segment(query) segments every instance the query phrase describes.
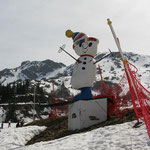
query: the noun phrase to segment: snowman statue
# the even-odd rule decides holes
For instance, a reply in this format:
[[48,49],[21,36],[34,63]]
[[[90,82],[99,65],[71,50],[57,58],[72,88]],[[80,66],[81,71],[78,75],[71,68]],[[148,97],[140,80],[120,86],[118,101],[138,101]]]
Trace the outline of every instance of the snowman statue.
[[77,89],[81,91],[81,93],[77,94],[73,99],[73,101],[84,100],[92,99],[93,97],[91,89],[95,80],[96,72],[96,65],[93,63],[95,62],[94,57],[97,53],[97,48],[99,41],[99,40],[93,37],[89,37],[85,34],[80,32],[72,32],[71,30],[67,30],[66,32],[66,36],[69,38],[72,38],[73,42],[73,48],[75,51],[75,52],[79,57],[74,66],[73,72],[71,80],[71,84],[74,89]]

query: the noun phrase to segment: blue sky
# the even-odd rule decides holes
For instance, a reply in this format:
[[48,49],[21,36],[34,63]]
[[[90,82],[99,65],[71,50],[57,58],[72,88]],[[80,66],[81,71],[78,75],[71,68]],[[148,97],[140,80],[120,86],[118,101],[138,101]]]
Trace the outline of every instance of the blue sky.
[[148,0],[76,0],[77,1],[71,0],[0,0],[0,70],[7,68],[14,68],[20,65],[22,61],[30,60],[31,61],[51,59],[57,62],[61,62],[67,65],[74,63],[74,60],[63,52],[59,54],[58,50],[61,45],[66,44],[66,50],[75,57],[78,58],[78,57],[72,49],[72,39],[68,39],[65,35],[65,30],[70,29],[75,32],[83,32],[90,36],[98,38],[100,42],[98,48],[98,52],[103,52],[108,51],[108,47],[113,51],[118,51],[109,28],[107,24],[107,18],[110,18],[112,20],[115,31],[120,40],[121,46],[123,51],[132,52],[140,54],[150,55],[150,11],[149,7],[150,5],[150,1]]

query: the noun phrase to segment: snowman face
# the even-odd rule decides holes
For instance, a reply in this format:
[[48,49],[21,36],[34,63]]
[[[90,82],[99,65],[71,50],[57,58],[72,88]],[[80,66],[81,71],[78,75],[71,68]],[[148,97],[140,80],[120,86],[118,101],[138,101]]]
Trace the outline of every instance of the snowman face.
[[84,41],[81,43],[80,41],[76,46],[75,44],[74,49],[77,55],[79,56],[88,54],[89,55],[95,56],[97,52],[97,46],[99,42],[98,39],[92,38],[96,40],[92,40]]

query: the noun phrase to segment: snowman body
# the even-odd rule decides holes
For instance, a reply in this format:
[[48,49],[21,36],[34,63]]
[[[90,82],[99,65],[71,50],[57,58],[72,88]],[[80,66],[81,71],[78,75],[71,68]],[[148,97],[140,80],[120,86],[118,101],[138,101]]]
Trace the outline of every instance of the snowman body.
[[74,89],[79,89],[85,87],[92,87],[95,79],[96,71],[96,65],[94,64],[94,60],[92,56],[84,55],[83,55],[79,57],[78,61],[74,64],[74,68],[71,80],[71,84]]
[[73,47],[77,55],[80,56],[78,60],[74,65],[74,68],[71,80],[71,84],[73,88],[78,89],[85,87],[92,87],[95,79],[96,73],[96,65],[93,63],[95,62],[94,57],[96,55],[97,51],[97,46],[99,41],[95,38],[88,38],[88,37],[84,40],[80,40],[76,45],[75,43]]
[[71,79],[71,84],[74,89],[78,89],[82,92],[78,94],[73,98],[73,101],[82,100],[92,99],[93,97],[91,90],[91,87],[93,87],[93,84],[95,80],[96,72],[96,65],[93,63],[95,62],[94,57],[95,56],[97,52],[97,48],[99,41],[99,40],[93,37],[89,37],[85,34],[80,32],[72,32],[71,30],[67,30],[66,32],[66,36],[73,39],[73,48],[75,51],[75,52],[79,57],[75,64],[74,65],[73,73]]

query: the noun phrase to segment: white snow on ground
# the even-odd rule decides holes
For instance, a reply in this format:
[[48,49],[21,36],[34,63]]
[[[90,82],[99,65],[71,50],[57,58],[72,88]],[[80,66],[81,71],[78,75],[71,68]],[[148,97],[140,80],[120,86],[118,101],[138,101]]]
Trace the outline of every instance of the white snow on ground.
[[126,123],[118,125],[107,126],[103,128],[99,128],[89,132],[71,135],[66,137],[51,141],[45,142],[40,142],[32,145],[26,146],[23,145],[35,134],[37,134],[42,130],[46,128],[44,127],[32,126],[13,129],[14,128],[9,128],[9,130],[5,130],[0,133],[1,140],[0,141],[0,150],[149,150],[150,148],[150,140],[147,134],[146,128],[144,124],[144,123],[138,128],[132,128],[133,126],[136,122],[134,121],[132,122]]
[[5,121],[6,115],[6,110],[3,109],[3,107],[0,107],[0,123]]
[[1,130],[0,135],[0,150],[14,150],[25,145],[34,135],[37,135],[42,131],[46,129],[46,127],[32,126],[24,127],[20,128],[16,128],[16,124],[12,124],[12,125],[9,129],[7,124],[4,124],[4,129],[0,129]]

